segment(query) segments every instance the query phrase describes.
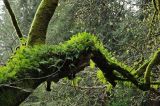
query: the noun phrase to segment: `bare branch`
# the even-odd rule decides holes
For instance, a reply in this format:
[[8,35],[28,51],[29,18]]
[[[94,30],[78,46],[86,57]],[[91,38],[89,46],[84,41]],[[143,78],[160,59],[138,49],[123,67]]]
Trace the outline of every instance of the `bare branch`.
[[8,0],[3,0],[4,3],[6,8],[7,8],[7,9],[9,13],[14,27],[19,38],[22,38],[23,36],[21,31],[18,25],[18,23],[16,19],[15,15],[10,5]]

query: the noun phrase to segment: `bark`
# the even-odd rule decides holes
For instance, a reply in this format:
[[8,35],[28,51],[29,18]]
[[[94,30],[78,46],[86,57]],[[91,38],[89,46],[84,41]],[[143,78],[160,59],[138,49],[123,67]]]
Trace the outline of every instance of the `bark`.
[[18,25],[18,23],[16,19],[16,17],[12,9],[11,8],[11,7],[8,0],[3,0],[4,3],[6,8],[7,8],[8,11],[12,20],[12,22],[16,31],[16,32],[20,39],[21,38],[23,37],[23,36],[21,31]]
[[28,41],[28,45],[31,45],[32,46],[36,44],[45,44],[46,36],[48,25],[50,21],[52,16],[53,16],[55,10],[58,4],[58,0],[42,0],[38,8],[32,23],[29,33]]

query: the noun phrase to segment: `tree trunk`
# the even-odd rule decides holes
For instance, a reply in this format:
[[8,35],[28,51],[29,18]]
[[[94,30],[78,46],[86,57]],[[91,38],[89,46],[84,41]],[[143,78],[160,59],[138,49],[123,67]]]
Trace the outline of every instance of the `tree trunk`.
[[31,45],[32,46],[36,44],[45,44],[46,36],[48,25],[50,21],[52,16],[53,16],[55,10],[58,4],[58,0],[42,0],[40,4],[33,20],[29,33],[28,41],[28,45]]

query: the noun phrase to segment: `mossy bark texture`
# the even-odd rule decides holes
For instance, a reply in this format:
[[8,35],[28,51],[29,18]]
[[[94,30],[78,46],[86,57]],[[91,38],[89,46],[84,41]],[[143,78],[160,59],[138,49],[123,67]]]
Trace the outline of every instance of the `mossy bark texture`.
[[53,16],[55,10],[58,4],[58,0],[42,0],[38,8],[34,18],[29,32],[28,45],[43,44],[45,43],[47,30],[49,22],[50,21],[52,16]]

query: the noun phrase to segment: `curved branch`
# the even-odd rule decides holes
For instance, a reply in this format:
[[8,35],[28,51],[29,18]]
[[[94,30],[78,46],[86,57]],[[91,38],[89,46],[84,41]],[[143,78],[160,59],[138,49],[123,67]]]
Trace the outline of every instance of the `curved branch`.
[[[17,100],[15,105],[20,104],[30,93],[25,94],[18,89],[13,90],[12,86],[16,88],[29,89],[34,89],[40,84],[45,81],[51,81],[58,82],[62,78],[67,77],[72,80],[75,76],[75,74],[79,72],[89,65],[90,59],[94,61],[98,68],[100,68],[104,74],[104,75],[108,82],[115,86],[116,86],[117,80],[124,81],[128,81],[132,83],[140,89],[144,91],[151,90],[150,86],[154,83],[150,83],[150,77],[151,69],[153,65],[159,64],[160,56],[160,51],[156,52],[152,61],[148,64],[147,69],[145,76],[145,82],[140,82],[132,72],[137,70],[133,70],[133,68],[127,66],[113,58],[110,53],[103,45],[101,41],[95,36],[88,33],[81,33],[74,36],[70,40],[65,42],[58,45],[39,45],[32,47],[21,47],[16,53],[8,62],[6,66],[0,67],[0,82],[2,85],[6,84],[12,87],[10,87],[8,87],[0,86],[0,105],[5,104],[7,105],[13,104],[11,101],[10,104],[7,100],[13,101]],[[24,99],[16,99],[14,98],[22,96]],[[51,90],[50,89],[48,84],[47,90]],[[3,99],[7,94],[7,99]],[[114,71],[115,71],[120,75],[115,74]],[[15,94],[15,90],[17,93]],[[143,80],[143,78],[140,79]]]
[[34,18],[31,26],[30,29],[28,37],[28,45],[31,45],[32,46],[36,44],[44,44],[46,39],[46,35],[49,22],[50,22],[51,18],[53,15],[56,8],[58,4],[58,0],[42,0],[38,8]]
[[151,73],[153,66],[160,64],[160,50],[156,51],[152,59],[149,63],[147,67],[146,68],[144,79],[145,79],[145,83],[150,84],[151,81],[150,80]]

